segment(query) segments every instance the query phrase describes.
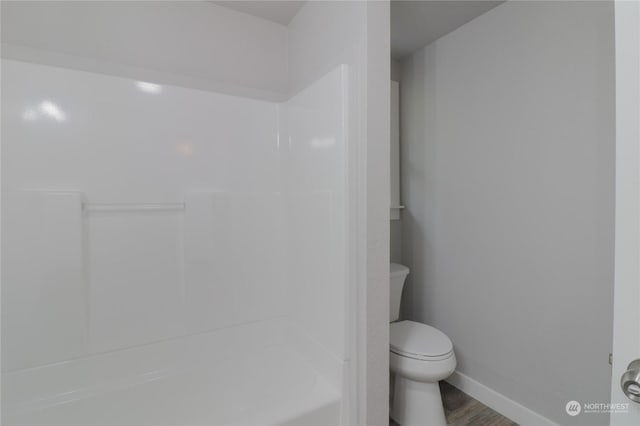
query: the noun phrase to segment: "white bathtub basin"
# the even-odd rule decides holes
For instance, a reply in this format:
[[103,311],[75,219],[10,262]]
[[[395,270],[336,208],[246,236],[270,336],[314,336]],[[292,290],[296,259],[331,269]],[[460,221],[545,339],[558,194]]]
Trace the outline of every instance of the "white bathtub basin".
[[286,424],[323,425],[336,425],[340,423],[340,390],[328,380],[299,352],[287,336],[280,321],[269,321],[154,344],[78,360],[4,374],[2,425],[282,425]]

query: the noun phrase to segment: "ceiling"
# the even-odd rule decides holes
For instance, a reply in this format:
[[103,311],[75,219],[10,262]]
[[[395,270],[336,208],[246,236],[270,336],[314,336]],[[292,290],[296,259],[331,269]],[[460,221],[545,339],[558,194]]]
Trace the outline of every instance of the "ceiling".
[[502,3],[504,1],[413,1],[393,0],[391,4],[391,45],[392,57],[398,59],[410,54],[422,47],[432,42]]
[[[472,0],[448,0],[443,1],[421,0],[391,0],[391,52],[393,57],[397,59],[401,58],[432,42],[498,5],[504,1]],[[287,26],[306,1],[282,0],[236,1],[210,1],[213,3],[268,20]]]
[[242,12],[278,23],[286,26],[297,13],[306,1],[281,0],[236,1],[211,1],[213,3]]

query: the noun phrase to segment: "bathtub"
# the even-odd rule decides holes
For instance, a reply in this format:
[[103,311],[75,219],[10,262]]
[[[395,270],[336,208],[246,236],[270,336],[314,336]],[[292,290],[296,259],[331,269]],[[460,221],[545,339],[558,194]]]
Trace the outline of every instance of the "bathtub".
[[2,425],[295,425],[340,425],[342,364],[325,353],[323,348],[305,337],[303,333],[284,320],[278,319],[243,325],[221,330],[184,337],[40,367],[4,373],[2,387],[3,400]]

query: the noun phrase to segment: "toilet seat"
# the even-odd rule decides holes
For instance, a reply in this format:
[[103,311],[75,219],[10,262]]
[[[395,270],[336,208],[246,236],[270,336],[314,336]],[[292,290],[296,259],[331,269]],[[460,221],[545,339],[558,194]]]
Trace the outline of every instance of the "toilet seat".
[[453,355],[453,346],[451,340],[442,332],[435,328],[425,324],[412,321],[399,321],[390,325],[390,351],[401,356],[424,361],[437,361],[449,358]]

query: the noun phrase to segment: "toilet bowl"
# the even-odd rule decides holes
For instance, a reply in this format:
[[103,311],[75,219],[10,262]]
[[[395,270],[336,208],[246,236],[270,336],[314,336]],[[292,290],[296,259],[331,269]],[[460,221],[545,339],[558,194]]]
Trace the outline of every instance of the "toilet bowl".
[[428,325],[411,321],[401,321],[390,324],[390,368],[394,376],[394,394],[391,409],[391,417],[399,424],[403,426],[423,425],[444,426],[446,422],[438,382],[446,378],[455,370],[456,360],[452,344],[446,335],[438,330]]
[[[394,379],[393,397],[391,402],[390,413],[391,418],[402,426],[446,426],[446,422],[438,382],[446,378],[455,370],[456,360],[451,340],[443,333],[437,329],[428,325],[412,321],[398,321],[390,323],[390,369]],[[391,264],[391,298],[391,321],[398,320],[401,294],[409,269],[403,265]]]

